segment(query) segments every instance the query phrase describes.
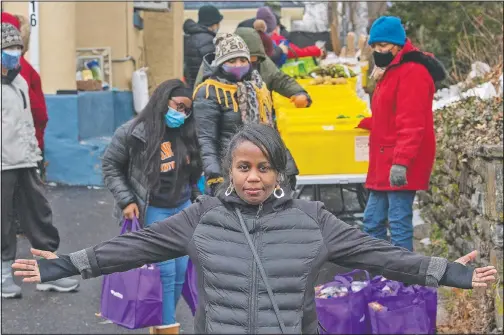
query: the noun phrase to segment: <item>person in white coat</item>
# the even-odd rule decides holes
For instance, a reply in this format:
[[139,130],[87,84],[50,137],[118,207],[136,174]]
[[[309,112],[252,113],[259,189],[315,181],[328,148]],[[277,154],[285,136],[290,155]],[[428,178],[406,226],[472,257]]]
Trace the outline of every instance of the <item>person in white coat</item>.
[[[38,163],[42,158],[35,134],[35,129],[30,107],[30,103],[27,83],[20,74],[20,58],[22,54],[23,42],[20,33],[15,26],[7,23],[2,23],[1,77],[2,91],[1,166],[1,255],[2,259],[1,270],[1,292],[2,298],[15,298],[21,296],[21,288],[15,284],[12,277],[11,266],[16,256],[17,241],[16,232],[12,214],[14,206],[18,209],[20,224],[26,236],[34,248],[47,248],[53,251],[57,250],[60,241],[58,230],[52,225],[52,213],[50,205],[45,195],[43,184],[37,171]],[[67,292],[77,289],[79,282],[74,279],[63,279],[37,285],[37,289],[43,291],[54,290],[60,292]],[[14,198],[14,191],[18,185],[18,196]]]

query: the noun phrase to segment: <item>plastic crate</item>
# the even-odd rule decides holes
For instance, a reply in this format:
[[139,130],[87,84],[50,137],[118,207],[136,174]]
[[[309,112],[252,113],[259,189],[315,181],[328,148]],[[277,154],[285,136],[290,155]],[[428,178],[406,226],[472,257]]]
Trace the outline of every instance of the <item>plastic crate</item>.
[[[353,90],[347,85],[309,85],[306,80],[299,80],[300,83],[310,95],[312,99],[312,105],[307,109],[301,109],[310,114],[319,113],[325,115],[334,115],[337,117],[343,115],[350,117],[356,117],[360,115],[368,115],[369,111],[366,102],[359,98],[355,90]],[[275,92],[273,92],[273,101],[275,110],[279,110],[281,108],[294,108],[294,107],[290,100],[282,96]],[[337,109],[339,112],[335,115]]]
[[298,109],[286,106],[279,106],[276,110],[277,126],[282,138],[292,154],[299,169],[301,175],[348,174],[366,174],[368,169],[369,153],[368,149],[369,131],[355,128],[361,119],[354,117],[339,119],[338,116],[347,113],[343,108],[335,106],[323,108],[312,107],[305,109]]
[[357,77],[346,78],[348,84],[328,85],[311,85],[312,79],[300,79],[296,80],[302,87],[308,91],[312,92],[315,94],[328,94],[326,93],[334,94],[335,90],[342,92],[352,91],[356,96]]

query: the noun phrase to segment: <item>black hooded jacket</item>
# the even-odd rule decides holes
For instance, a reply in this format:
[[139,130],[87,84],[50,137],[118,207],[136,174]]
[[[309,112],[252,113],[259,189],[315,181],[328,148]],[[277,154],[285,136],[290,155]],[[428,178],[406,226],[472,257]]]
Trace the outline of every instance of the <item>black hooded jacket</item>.
[[216,34],[205,26],[199,24],[191,19],[185,21],[183,28],[185,34],[184,37],[184,74],[188,87],[193,88],[201,64],[205,55],[215,51],[215,47],[212,40],[215,38]]

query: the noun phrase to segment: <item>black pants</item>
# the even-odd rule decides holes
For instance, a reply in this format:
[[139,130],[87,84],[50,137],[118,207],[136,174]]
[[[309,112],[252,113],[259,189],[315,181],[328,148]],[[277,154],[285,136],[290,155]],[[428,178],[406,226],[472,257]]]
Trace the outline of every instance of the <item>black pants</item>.
[[[58,249],[60,241],[58,230],[52,224],[52,211],[49,203],[45,195],[44,187],[36,168],[23,168],[10,170],[2,171],[1,188],[1,226],[2,240],[1,251],[2,261],[9,261],[15,259],[17,246],[16,229],[13,218],[13,209],[16,207],[19,220],[23,232],[30,242],[33,248],[55,252]],[[15,189],[17,193],[16,199],[14,196]]]
[[[16,206],[19,202],[15,199],[18,198],[18,190],[19,185],[15,185],[14,201],[14,205],[13,212],[12,212],[14,224],[16,228],[16,233],[19,234],[24,234],[24,233],[20,224],[19,219],[18,210]],[[42,160],[38,162],[38,168],[42,181],[45,182],[45,165],[44,152],[42,148]]]

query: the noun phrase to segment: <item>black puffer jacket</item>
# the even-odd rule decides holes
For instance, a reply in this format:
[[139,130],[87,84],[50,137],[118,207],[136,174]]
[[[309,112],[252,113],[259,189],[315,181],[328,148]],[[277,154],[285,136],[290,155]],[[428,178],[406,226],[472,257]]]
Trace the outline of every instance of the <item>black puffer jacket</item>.
[[[193,104],[193,109],[198,129],[198,137],[205,176],[210,179],[222,176],[221,167],[221,161],[222,155],[227,148],[232,137],[242,125],[241,113],[234,111],[231,94],[220,88],[218,89],[219,93],[219,97],[217,97],[215,86],[207,84],[205,81],[195,93]],[[222,83],[223,87],[232,86],[224,80],[213,75],[216,69],[210,66],[204,68],[203,80],[211,78]],[[288,152],[287,176],[294,176],[299,173],[291,154]]]
[[200,25],[191,19],[185,21],[183,28],[185,34],[184,39],[184,74],[188,87],[192,88],[196,78],[204,56],[209,53],[213,53],[215,51],[215,47],[213,43],[213,40],[216,35],[213,31],[210,31],[207,27]]
[[[79,274],[86,278],[126,271],[141,266],[189,255],[196,269],[198,289],[198,304],[194,324],[195,334],[277,334],[281,332],[265,282],[271,287],[273,298],[279,308],[279,318],[285,325],[285,334],[316,334],[318,325],[313,287],[323,264],[328,261],[346,267],[375,271],[392,280],[435,287],[440,284],[464,288],[471,288],[473,269],[443,259],[413,253],[382,240],[373,238],[354,227],[349,226],[324,209],[322,203],[293,200],[287,195],[281,199],[269,198],[260,206],[248,205],[234,194],[219,199],[203,196],[194,204],[180,213],[134,233],[124,234],[90,248],[54,259],[39,261],[41,282]],[[263,281],[240,222],[248,232],[263,266],[267,280]]]

